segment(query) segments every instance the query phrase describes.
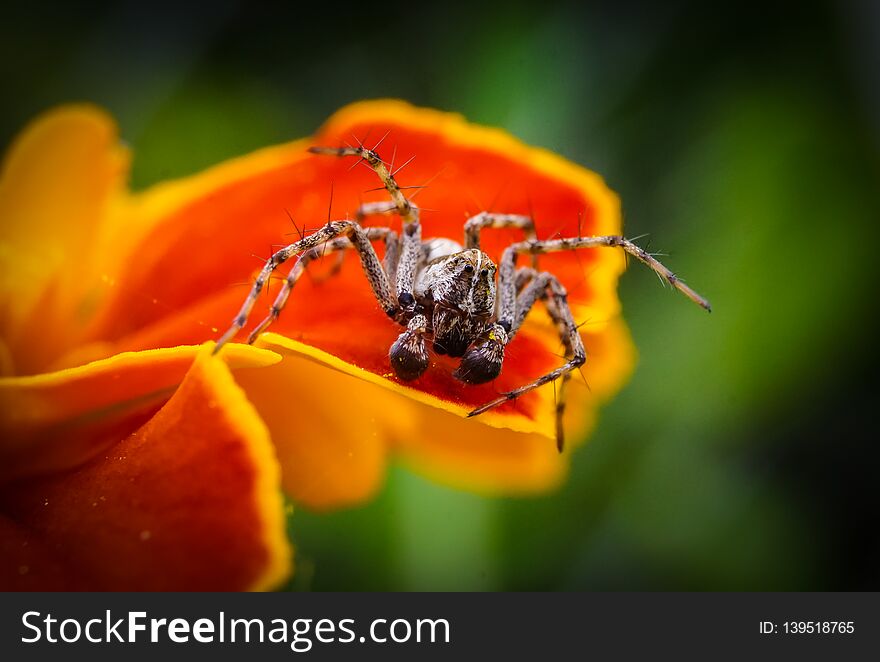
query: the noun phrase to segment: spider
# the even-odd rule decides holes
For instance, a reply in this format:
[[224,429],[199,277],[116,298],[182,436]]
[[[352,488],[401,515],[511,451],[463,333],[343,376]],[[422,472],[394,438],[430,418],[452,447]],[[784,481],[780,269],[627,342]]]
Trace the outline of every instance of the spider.
[[[564,391],[573,371],[586,362],[586,351],[568,303],[566,288],[552,273],[536,269],[538,254],[601,247],[619,247],[652,269],[658,276],[707,311],[712,311],[709,303],[646,251],[624,237],[615,235],[538,240],[533,219],[524,215],[481,212],[464,223],[464,246],[449,238],[423,239],[418,207],[407,198],[377,151],[360,146],[309,148],[313,154],[360,158],[377,174],[392,201],[365,203],[356,211],[356,220],[328,221],[321,229],[277,251],[267,260],[230,328],[217,341],[214,354],[241,330],[274,269],[295,255],[297,259],[267,315],[247,337],[250,344],[278,317],[308,264],[327,253],[356,250],[375,297],[386,314],[405,329],[389,349],[390,366],[402,381],[416,380],[429,366],[428,341],[436,353],[461,359],[453,377],[468,384],[481,384],[495,379],[501,372],[505,349],[537,302],[541,301],[557,328],[565,351],[564,365],[469,412],[473,417],[544,385],[560,380],[556,408],[556,435],[558,451],[563,451],[562,421],[565,405]],[[505,248],[498,266],[480,248],[480,231],[491,228],[518,228],[525,238]],[[388,227],[362,227],[360,223],[367,215],[399,215],[403,222],[400,235]],[[380,261],[371,242],[382,240],[385,245],[384,261]],[[516,267],[519,255],[530,254],[531,266]]]

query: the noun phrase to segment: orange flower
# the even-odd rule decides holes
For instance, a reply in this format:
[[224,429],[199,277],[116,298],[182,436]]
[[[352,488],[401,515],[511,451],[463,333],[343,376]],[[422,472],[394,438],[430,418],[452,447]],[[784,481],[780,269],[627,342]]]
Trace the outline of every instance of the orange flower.
[[0,590],[89,589],[112,590],[268,589],[289,576],[291,552],[287,541],[279,469],[266,428],[228,369],[267,366],[279,359],[270,351],[235,345],[222,361],[211,357],[209,348],[179,347],[115,355],[75,367],[57,369],[59,353],[73,347],[92,309],[104,262],[98,242],[110,229],[111,209],[128,200],[120,185],[128,163],[111,121],[96,109],[75,107],[49,113],[24,132],[7,155],[0,180],[0,274],[0,354],[4,376],[0,378]]
[[[620,233],[619,202],[596,175],[543,150],[527,147],[501,131],[470,125],[457,116],[389,101],[355,103],[335,114],[313,139],[267,148],[190,177],[131,195],[122,186],[128,163],[110,120],[94,108],[65,108],[45,116],[24,133],[8,156],[0,185],[0,211],[3,215],[0,294],[0,363],[9,376],[0,381],[3,428],[2,553],[28,578],[38,566],[76,584],[107,586],[220,586],[267,586],[285,575],[287,561],[276,475],[294,501],[318,509],[356,503],[370,497],[381,484],[389,452],[439,480],[487,493],[512,494],[548,490],[563,480],[568,460],[554,448],[554,387],[546,386],[472,420],[462,415],[510,388],[526,383],[560,364],[560,340],[547,314],[537,309],[508,348],[502,375],[493,383],[471,387],[453,379],[454,362],[439,356],[417,381],[404,384],[392,376],[386,352],[401,330],[379,309],[355,255],[348,255],[336,277],[301,279],[279,321],[251,347],[231,343],[216,359],[196,347],[225,331],[247,291],[230,285],[245,282],[261,267],[252,257],[293,239],[287,212],[308,232],[326,223],[332,183],[332,217],[345,218],[362,202],[387,199],[372,171],[344,160],[309,154],[306,147],[387,136],[382,155],[406,166],[397,177],[403,185],[417,185],[424,235],[461,239],[465,217],[483,209],[535,216],[539,237]],[[596,250],[541,256],[541,267],[556,273],[565,285],[589,355],[583,371],[589,390],[572,379],[566,423],[571,441],[582,441],[600,402],[615,392],[631,370],[635,354],[620,315],[615,283],[626,262],[616,251]],[[514,230],[487,230],[481,247],[497,260],[504,246],[521,237]],[[182,568],[179,575],[157,572],[148,559]],[[133,567],[117,576],[107,569],[115,556]]]

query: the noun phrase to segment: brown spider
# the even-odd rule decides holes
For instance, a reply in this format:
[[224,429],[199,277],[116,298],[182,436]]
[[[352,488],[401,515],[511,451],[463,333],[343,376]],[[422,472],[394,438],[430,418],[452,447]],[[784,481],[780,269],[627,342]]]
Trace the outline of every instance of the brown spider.
[[[374,294],[387,315],[406,329],[388,350],[391,364],[399,379],[410,381],[422,375],[430,364],[425,341],[431,340],[434,352],[462,359],[453,376],[467,384],[482,384],[500,375],[505,349],[537,301],[542,301],[559,330],[567,361],[560,367],[471,411],[467,416],[475,416],[538,387],[561,379],[556,410],[557,447],[563,450],[562,419],[564,408],[564,388],[573,371],[586,362],[586,351],[567,301],[567,291],[553,274],[536,270],[537,254],[595,247],[619,247],[648,266],[667,282],[709,312],[709,303],[647,252],[622,236],[597,236],[537,240],[533,219],[526,216],[483,212],[467,220],[464,226],[464,247],[448,237],[422,240],[418,208],[405,197],[393,176],[376,152],[362,146],[337,148],[311,147],[309,152],[341,157],[356,156],[368,164],[379,176],[392,201],[366,204],[357,209],[356,220],[331,221],[314,233],[275,252],[265,264],[233,323],[217,342],[215,353],[243,328],[258,297],[273,271],[291,257],[299,256],[266,317],[249,335],[250,344],[277,318],[309,262],[331,251],[356,250]],[[503,251],[499,268],[480,248],[480,233],[484,228],[521,228],[526,240],[512,244]],[[362,227],[358,221],[371,214],[398,214],[403,222],[401,237],[388,227]],[[379,239],[385,242],[384,262],[380,262],[371,242]],[[516,261],[522,252],[532,255],[532,266],[517,268]]]

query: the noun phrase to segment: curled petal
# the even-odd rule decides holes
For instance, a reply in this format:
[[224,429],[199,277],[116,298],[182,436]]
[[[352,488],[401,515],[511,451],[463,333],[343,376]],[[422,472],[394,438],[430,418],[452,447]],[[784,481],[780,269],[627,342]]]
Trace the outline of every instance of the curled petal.
[[173,397],[146,424],[106,452],[75,471],[35,478],[6,486],[0,494],[0,585],[5,589],[34,589],[83,588],[102,590],[229,590],[272,588],[285,579],[291,568],[291,551],[286,540],[284,507],[279,489],[280,471],[265,427],[222,361],[211,357],[209,346],[203,350]]
[[[388,444],[417,470],[447,483],[491,494],[521,494],[542,492],[557,486],[566,476],[568,460],[559,454],[551,440],[555,434],[555,391],[550,387],[541,395],[539,420],[544,427],[535,427],[529,418],[487,411],[487,426],[474,426],[474,421],[461,418],[462,407],[394,382],[390,383],[362,367],[272,332],[262,337],[261,343],[284,355],[282,363],[257,371],[241,371],[237,377],[271,430],[284,471],[284,487],[295,501],[317,509],[353,504],[372,496],[381,483]],[[618,319],[607,325],[602,332],[585,334],[585,340],[592,349],[587,364],[568,384],[566,431],[571,447],[581,442],[594,423],[596,407],[610,397],[631,372],[635,358],[626,325]],[[510,430],[511,425],[523,425],[523,431]]]
[[[530,494],[542,492],[555,488],[565,479],[569,461],[543,433],[514,432],[492,425],[475,429],[471,422],[435,407],[426,407],[419,412],[418,427],[412,435],[396,437],[395,449],[405,461],[422,473],[449,484],[493,495]],[[591,349],[588,361],[580,373],[575,373],[567,387],[565,426],[566,448],[571,449],[582,443],[595,423],[597,407],[615,392],[619,384],[629,376],[634,363],[633,347],[625,325],[618,319],[599,334],[584,334],[586,343]],[[549,402],[543,404],[551,414],[555,409],[555,389],[548,387]]]
[[[33,376],[0,378],[0,483],[12,479],[73,468],[99,453],[143,424],[170,397],[189,369],[201,348],[190,346],[121,354],[82,366]],[[232,368],[268,365],[280,359],[276,354],[248,346],[234,345],[222,355]]]
[[270,430],[283,473],[283,485],[286,492],[294,501],[317,510],[363,502],[375,494],[383,482],[390,440],[400,438],[413,431],[414,403],[367,382],[326,367],[309,357],[291,353],[277,346],[285,355],[282,362],[269,368],[239,371],[236,377]]

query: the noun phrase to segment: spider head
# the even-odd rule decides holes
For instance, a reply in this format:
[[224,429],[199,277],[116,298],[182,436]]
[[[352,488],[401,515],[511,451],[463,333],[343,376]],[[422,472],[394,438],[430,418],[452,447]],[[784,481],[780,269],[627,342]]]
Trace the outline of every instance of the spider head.
[[439,258],[426,269],[423,288],[432,291],[433,302],[468,315],[484,315],[491,314],[495,301],[495,282],[496,266],[487,254],[478,249],[469,249]]

